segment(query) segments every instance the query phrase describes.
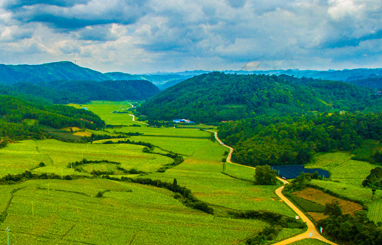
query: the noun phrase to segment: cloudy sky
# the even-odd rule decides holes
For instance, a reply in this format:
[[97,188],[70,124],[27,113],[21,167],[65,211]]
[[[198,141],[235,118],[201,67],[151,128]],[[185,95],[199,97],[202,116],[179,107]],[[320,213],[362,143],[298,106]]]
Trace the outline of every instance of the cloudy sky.
[[80,65],[104,72],[117,71],[136,73],[163,71],[203,70],[276,69],[318,69],[322,70],[367,67],[382,67],[382,0],[106,0],[0,0],[0,64],[37,64],[65,60],[75,62]]

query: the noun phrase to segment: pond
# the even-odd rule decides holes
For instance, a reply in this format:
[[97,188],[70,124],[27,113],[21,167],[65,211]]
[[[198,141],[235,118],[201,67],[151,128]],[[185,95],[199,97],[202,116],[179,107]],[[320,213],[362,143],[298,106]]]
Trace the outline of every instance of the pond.
[[317,171],[319,175],[325,178],[329,178],[331,174],[327,171],[322,169],[316,168],[308,169],[307,167],[306,169],[304,165],[277,165],[275,166],[271,166],[273,170],[277,170],[277,174],[281,177],[285,177],[287,179],[293,179],[300,175],[302,172],[307,173],[313,173]]

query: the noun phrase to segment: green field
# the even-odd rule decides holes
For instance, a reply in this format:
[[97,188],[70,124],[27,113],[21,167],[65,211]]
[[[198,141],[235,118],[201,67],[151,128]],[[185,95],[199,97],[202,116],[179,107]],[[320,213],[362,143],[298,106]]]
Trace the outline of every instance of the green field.
[[[76,108],[86,108],[91,111],[100,116],[102,120],[104,120],[107,125],[130,125],[135,123],[132,120],[132,116],[128,115],[131,113],[126,110],[132,107],[131,106],[129,101],[118,102],[104,101],[92,101],[92,103],[79,105],[80,104],[69,104]],[[116,111],[119,112],[127,112],[129,113],[112,113]]]
[[[68,143],[50,139],[37,141],[28,140],[10,144],[6,147],[0,150],[0,175],[21,173],[28,169],[35,173],[55,173],[59,175],[82,175],[83,178],[69,181],[63,180],[31,180],[18,184],[0,186],[0,193],[3,197],[0,201],[0,212],[7,210],[8,215],[4,223],[0,224],[0,230],[10,227],[11,244],[242,244],[248,238],[261,231],[268,223],[257,220],[241,220],[228,218],[226,211],[265,210],[279,213],[291,217],[295,216],[294,212],[277,197],[273,191],[280,186],[262,186],[253,184],[254,169],[231,164],[226,164],[226,173],[235,178],[222,173],[222,159],[227,149],[216,142],[209,140],[210,133],[192,128],[169,128],[127,127],[109,129],[110,135],[114,132],[140,132],[144,135],[128,137],[129,140],[147,142],[159,147],[154,152],[165,154],[170,151],[183,155],[185,161],[163,173],[156,172],[161,166],[174,162],[171,158],[156,154],[142,153],[144,146],[129,144],[103,144],[101,140],[93,143]],[[134,168],[146,172],[145,178],[157,179],[172,183],[175,178],[178,184],[191,190],[194,196],[216,210],[216,214],[212,215],[187,207],[175,198],[169,190],[136,184],[89,177],[92,171],[114,171],[117,175],[116,165],[111,163],[94,163],[81,165],[83,173],[67,167],[69,163],[84,159],[96,161],[105,160],[122,163],[117,165],[127,170]],[[128,124],[132,123],[122,118],[128,115],[111,113],[110,111],[123,108],[127,102],[93,102],[89,105],[82,106],[94,111],[110,124]],[[300,229],[285,229],[277,236],[278,241],[302,232]],[[0,240],[6,241],[6,232],[0,232]],[[95,196],[100,192],[104,193],[102,199]],[[46,167],[37,167],[42,161]],[[11,191],[19,188],[12,196]]]
[[339,152],[337,153],[329,153],[316,156],[313,164],[306,165],[307,167],[318,168],[322,168],[328,170],[331,174],[330,181],[312,180],[312,183],[316,185],[334,192],[342,196],[355,200],[364,202],[368,207],[368,217],[375,222],[382,222],[382,191],[378,190],[374,197],[374,201],[371,201],[371,189],[362,187],[362,182],[370,172],[370,170],[378,166],[363,161],[351,160],[352,155],[348,153]]
[[[21,185],[22,189],[15,193],[8,211],[8,216],[5,222],[0,225],[1,231],[8,227],[11,231],[11,244],[19,244],[172,244],[181,242],[183,244],[205,244],[233,244],[259,231],[266,223],[259,221],[237,220],[219,218],[187,208],[172,197],[172,193],[161,189],[104,180],[85,180],[71,181],[55,181],[49,180],[30,181]],[[101,190],[110,190],[105,193],[103,198],[95,198],[96,193]],[[6,241],[6,232],[0,232],[0,240]]]
[[71,174],[80,174],[67,166],[71,162],[80,161],[84,158],[88,160],[105,160],[120,162],[122,167],[128,170],[134,168],[140,171],[149,172],[156,171],[162,166],[173,162],[172,159],[164,156],[144,153],[142,152],[143,146],[127,144],[117,144],[113,145],[93,144],[88,143],[84,144],[80,144],[68,143],[55,140],[34,141],[30,140],[11,144],[7,147],[1,150],[2,157],[0,159],[0,175],[20,173],[37,166],[40,162],[44,162],[46,167],[34,169],[35,172],[42,172],[62,174],[64,175]]
[[370,170],[377,166],[371,164],[367,162],[362,161],[352,160],[352,155],[348,153],[344,152],[337,152],[339,153],[320,154],[314,158],[314,163],[306,165],[307,168],[321,168],[329,171],[331,175],[331,180],[353,185],[360,186],[362,182],[370,172]]

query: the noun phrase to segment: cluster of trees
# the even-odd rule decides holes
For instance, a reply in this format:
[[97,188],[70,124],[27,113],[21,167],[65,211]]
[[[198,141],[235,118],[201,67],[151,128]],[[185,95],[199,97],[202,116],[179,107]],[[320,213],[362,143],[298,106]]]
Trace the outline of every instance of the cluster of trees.
[[20,99],[16,97],[2,95],[4,96],[0,96],[0,115],[4,121],[15,123],[22,123],[26,119],[32,119],[37,120],[39,124],[47,125],[54,128],[75,127],[94,129],[100,128],[104,126],[104,122],[100,118],[100,117],[89,111],[77,109],[68,106],[58,105],[37,104]]
[[236,75],[214,72],[209,74],[205,74],[191,78],[164,91],[137,108],[138,112],[147,116],[152,120],[170,120],[178,118],[186,118],[198,122],[204,122],[209,123],[255,117],[261,115],[287,115],[300,114],[315,111],[323,112],[335,109],[351,111],[363,110],[372,104],[374,91],[370,89],[358,87],[344,82],[325,81],[310,79],[301,79],[287,76],[245,75]]
[[382,168],[380,167],[376,167],[370,171],[370,173],[362,183],[363,187],[366,187],[371,188],[372,192],[372,197],[371,199],[373,200],[375,193],[378,189],[381,190],[382,188]]
[[316,224],[320,227],[323,227],[325,233],[332,237],[333,240],[344,243],[349,244],[365,245],[378,244],[382,244],[382,229],[373,222],[367,218],[367,212],[363,210],[356,212],[354,216],[348,215],[350,214],[343,215],[341,209],[338,204],[334,203],[330,204],[326,204],[325,210],[325,214],[329,214],[330,217],[320,221]]
[[219,136],[225,143],[235,148],[233,156],[233,160],[240,163],[253,166],[262,165],[304,164],[310,161],[313,155],[318,152],[343,151],[351,151],[357,148],[367,139],[382,140],[382,113],[335,113],[331,114],[326,113],[322,114],[288,117],[260,117],[222,124],[219,129]]

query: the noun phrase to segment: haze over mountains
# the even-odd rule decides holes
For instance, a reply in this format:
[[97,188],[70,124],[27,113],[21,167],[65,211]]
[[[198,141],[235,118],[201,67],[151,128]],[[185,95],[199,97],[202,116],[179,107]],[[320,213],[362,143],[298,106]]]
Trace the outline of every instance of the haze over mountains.
[[[88,68],[82,67],[68,61],[49,63],[38,65],[0,65],[0,84],[12,84],[18,82],[25,82],[36,83],[56,81],[97,81],[120,80],[147,80],[154,84],[163,90],[187,79],[197,75],[212,72],[202,70],[178,72],[173,73],[161,72],[150,74],[131,74],[120,72],[114,72],[102,73]],[[362,69],[340,70],[331,70],[325,71],[289,69],[290,70],[262,70],[248,71],[238,70],[240,71],[229,70],[223,71],[226,73],[247,74],[284,75],[294,76],[299,78],[304,77],[317,79],[342,81],[361,86],[380,88],[382,83],[382,69]]]

